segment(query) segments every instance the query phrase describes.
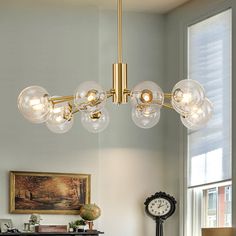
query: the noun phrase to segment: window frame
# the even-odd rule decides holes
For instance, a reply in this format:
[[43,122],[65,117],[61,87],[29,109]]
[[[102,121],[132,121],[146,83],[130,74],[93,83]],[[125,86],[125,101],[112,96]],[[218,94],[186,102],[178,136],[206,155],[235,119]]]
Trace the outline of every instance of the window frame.
[[[201,189],[203,192],[203,204],[202,208],[203,212],[205,208],[205,211],[208,207],[207,191],[208,190],[212,189],[216,189],[216,195],[217,199],[216,204],[216,220],[218,225],[220,220],[219,213],[220,209],[219,208],[220,204],[219,197],[219,189],[223,187],[226,188],[227,186],[231,186],[232,189],[232,181],[225,181],[225,182],[213,184],[212,185],[208,185],[204,187]],[[204,223],[202,224],[205,225],[207,224],[207,214],[202,213],[204,214],[202,214],[203,219],[202,219]],[[231,209],[231,215],[232,213],[232,207]],[[230,220],[232,221],[232,219]],[[232,224],[232,222],[230,223]],[[232,202],[232,199],[231,200]]]
[[[232,9],[232,24],[236,21],[236,14],[234,14],[236,7],[236,2],[229,0],[222,0],[222,1],[213,3],[206,9],[202,9],[198,12],[196,12],[192,15],[185,18],[180,24],[179,33],[180,31],[179,38],[179,78],[187,78],[188,72],[188,28],[193,25],[209,18],[215,15],[223,12],[229,9]],[[188,138],[186,129],[183,127],[179,129],[180,131],[180,140],[182,140],[182,144],[180,141],[179,151],[180,169],[180,209],[179,215],[180,219],[179,227],[179,234],[185,236],[189,236],[187,230],[187,219],[188,211],[187,207],[188,203],[188,178],[189,174],[188,151]],[[232,66],[231,77],[231,97],[232,101],[231,106],[231,121],[233,121],[236,116],[236,110],[233,109],[233,101],[236,101],[236,95],[232,94],[233,88],[236,88],[236,84],[233,83],[235,75],[236,70]],[[236,161],[234,161],[234,148],[233,145],[231,149],[232,155],[232,163],[231,167],[232,175],[232,200],[236,195],[236,186],[234,189],[234,185],[236,178],[236,172],[233,172],[234,166],[236,169]],[[236,202],[232,201],[232,225],[236,227]],[[234,62],[234,55],[236,54],[233,42],[236,31],[232,25],[232,63]],[[232,122],[231,139],[231,143],[233,143],[234,137],[236,134],[236,127]]]

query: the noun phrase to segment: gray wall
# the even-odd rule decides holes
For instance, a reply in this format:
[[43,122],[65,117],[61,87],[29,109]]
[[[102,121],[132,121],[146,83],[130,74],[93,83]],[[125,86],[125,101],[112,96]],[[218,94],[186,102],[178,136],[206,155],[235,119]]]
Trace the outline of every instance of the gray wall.
[[[158,190],[165,190],[163,183],[164,172],[163,135],[164,119],[156,128],[149,130],[141,130],[132,123],[129,105],[118,107],[112,106],[110,101],[107,106],[110,112],[111,124],[105,132],[99,135],[93,135],[84,130],[80,123],[80,116],[76,117],[74,129],[65,135],[57,135],[49,132],[45,126],[30,124],[18,113],[16,102],[19,92],[25,87],[31,85],[40,85],[44,87],[53,95],[71,95],[80,82],[88,80],[96,80],[108,90],[111,86],[111,64],[116,62],[116,16],[114,12],[100,11],[96,8],[84,7],[78,4],[62,1],[2,0],[0,5],[0,100],[2,109],[0,127],[0,200],[0,218],[12,218],[16,226],[20,227],[29,219],[29,215],[22,215],[8,214],[9,197],[8,192],[8,170],[59,172],[88,173],[92,174],[92,202],[96,202],[102,209],[102,217],[96,222],[100,230],[104,230],[106,234],[114,236],[123,235],[148,236],[154,235],[155,226],[153,221],[145,215],[143,203],[146,197]],[[125,32],[125,61],[129,63],[129,83],[130,87],[143,80],[153,80],[163,86],[163,48],[164,24],[162,16],[149,14],[127,13],[124,18]],[[77,218],[74,216],[59,216],[43,215],[43,224],[63,224]]]
[[[71,95],[80,82],[93,78],[98,81],[98,32],[99,16],[96,9],[84,8],[75,8],[61,4],[55,4],[31,1],[0,1],[0,100],[2,109],[0,127],[0,184],[1,188],[0,197],[2,203],[0,207],[0,218],[12,218],[17,227],[29,219],[29,215],[8,215],[8,171],[11,170],[84,173],[92,173],[92,201],[98,201],[98,149],[98,137],[89,134],[81,126],[78,117],[75,122],[74,128],[71,132],[64,135],[56,135],[47,130],[46,126],[29,124],[20,114],[17,108],[17,96],[22,89],[30,85],[40,85],[46,88],[50,94],[59,95]],[[43,216],[43,223],[65,223],[75,217],[55,216]]]

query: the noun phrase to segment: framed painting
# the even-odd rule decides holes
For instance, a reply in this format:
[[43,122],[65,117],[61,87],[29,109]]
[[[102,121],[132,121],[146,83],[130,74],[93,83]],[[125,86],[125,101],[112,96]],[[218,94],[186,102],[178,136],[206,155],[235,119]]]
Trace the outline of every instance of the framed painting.
[[55,173],[33,172],[26,172],[10,171],[10,213],[27,214],[37,213],[42,214],[79,214],[80,207],[85,204],[90,203],[90,190],[91,186],[90,181],[90,175],[86,174],[75,174]]

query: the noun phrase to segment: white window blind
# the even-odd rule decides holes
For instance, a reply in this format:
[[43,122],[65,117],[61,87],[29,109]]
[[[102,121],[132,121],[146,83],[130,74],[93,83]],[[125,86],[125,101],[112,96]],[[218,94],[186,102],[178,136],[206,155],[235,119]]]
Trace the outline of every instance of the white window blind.
[[231,9],[223,12],[198,23],[193,25],[188,28],[188,75],[190,79],[196,80],[203,84],[209,98],[213,102],[214,108],[214,113],[212,118],[207,127],[197,131],[189,131],[188,136],[188,147],[189,179],[188,183],[189,187],[212,183],[220,181],[231,179],[231,88],[231,30],[232,32],[231,20],[232,16]]

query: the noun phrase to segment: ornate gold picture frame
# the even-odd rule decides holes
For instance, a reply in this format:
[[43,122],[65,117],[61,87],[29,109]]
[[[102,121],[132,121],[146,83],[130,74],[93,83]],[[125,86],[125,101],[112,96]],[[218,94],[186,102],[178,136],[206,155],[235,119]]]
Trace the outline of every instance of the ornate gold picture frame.
[[10,171],[10,213],[27,214],[37,213],[42,214],[78,214],[79,210],[82,205],[90,203],[91,176],[88,174],[50,173],[38,172],[28,172]]

